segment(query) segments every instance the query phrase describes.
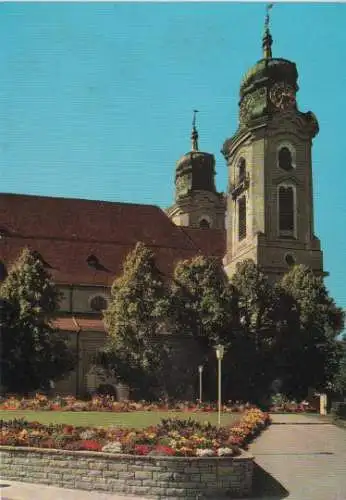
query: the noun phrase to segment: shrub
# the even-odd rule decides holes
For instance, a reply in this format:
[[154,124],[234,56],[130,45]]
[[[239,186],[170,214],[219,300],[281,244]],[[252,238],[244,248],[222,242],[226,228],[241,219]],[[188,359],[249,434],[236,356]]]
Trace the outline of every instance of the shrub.
[[346,420],[346,402],[335,402],[333,405],[332,409],[332,413],[335,418],[344,419]]

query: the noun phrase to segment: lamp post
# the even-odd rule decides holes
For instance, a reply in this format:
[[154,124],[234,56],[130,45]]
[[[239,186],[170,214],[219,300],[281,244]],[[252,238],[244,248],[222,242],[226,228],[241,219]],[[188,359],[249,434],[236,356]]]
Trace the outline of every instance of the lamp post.
[[218,362],[218,422],[219,428],[221,425],[221,364],[224,354],[224,346],[221,344],[219,344],[215,347],[216,351],[216,355]]
[[202,402],[202,381],[203,365],[199,365],[198,367],[199,375],[199,399],[200,405]]

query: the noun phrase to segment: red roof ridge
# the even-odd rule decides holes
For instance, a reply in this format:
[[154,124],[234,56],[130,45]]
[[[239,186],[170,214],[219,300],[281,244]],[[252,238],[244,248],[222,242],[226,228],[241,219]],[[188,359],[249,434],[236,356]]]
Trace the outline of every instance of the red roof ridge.
[[[89,243],[93,243],[98,245],[110,245],[130,247],[134,247],[137,243],[143,240],[132,241],[110,240],[102,240],[99,238],[83,238],[73,237],[49,236],[45,237],[45,236],[28,235],[14,234],[9,231],[7,238],[14,240],[42,241],[59,242],[69,242],[85,244]],[[188,245],[184,246],[176,244],[177,245],[173,245],[145,241],[145,246],[149,248],[160,248],[185,250],[189,250],[192,248]],[[196,244],[190,237],[187,233],[186,235],[187,239],[193,245],[193,249],[199,250],[199,248]],[[29,242],[28,245],[30,247],[32,246]]]
[[39,195],[33,194],[18,193],[4,192],[0,192],[0,196],[8,196],[22,198],[29,198],[59,200],[71,201],[82,202],[99,203],[113,205],[128,205],[142,207],[149,207],[157,209],[164,212],[162,208],[157,205],[153,204],[149,204],[128,202],[115,201],[94,199],[84,198],[79,198],[60,196]]

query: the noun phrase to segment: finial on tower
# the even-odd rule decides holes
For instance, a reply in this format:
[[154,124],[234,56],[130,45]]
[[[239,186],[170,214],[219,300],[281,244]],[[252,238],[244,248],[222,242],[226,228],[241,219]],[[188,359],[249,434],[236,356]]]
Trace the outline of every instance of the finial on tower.
[[198,112],[198,110],[194,110],[193,112],[192,131],[191,135],[192,147],[192,151],[198,151],[198,132],[196,128],[196,115]]
[[269,13],[270,9],[272,9],[274,4],[273,3],[269,3],[266,7],[266,13],[264,29],[264,33],[262,42],[263,52],[263,58],[268,59],[272,58],[272,52],[271,48],[272,44],[272,37],[270,33],[269,26],[270,18]]

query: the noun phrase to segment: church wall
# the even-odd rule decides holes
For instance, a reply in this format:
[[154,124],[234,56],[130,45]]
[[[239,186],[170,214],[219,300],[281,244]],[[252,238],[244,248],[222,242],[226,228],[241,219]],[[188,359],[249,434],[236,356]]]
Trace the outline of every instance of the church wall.
[[59,310],[63,312],[71,312],[71,288],[69,287],[59,286],[58,288],[62,295],[59,302]]
[[264,161],[266,144],[264,137],[259,136],[257,140],[255,140],[250,148],[250,196],[252,223],[252,228],[254,236],[257,232],[266,233],[267,229],[266,224],[266,213],[268,210],[268,206],[266,203],[266,194],[265,171],[268,168]]
[[225,205],[220,198],[210,193],[200,191],[194,193],[191,202],[189,222],[189,226],[194,227],[199,227],[199,221],[206,216],[210,219],[212,228],[221,229],[225,228]]
[[63,312],[70,313],[96,313],[90,306],[90,301],[93,297],[98,296],[102,296],[106,298],[110,298],[110,289],[106,287],[79,286],[70,287],[64,286],[59,285],[59,291],[61,291],[63,295],[60,301],[59,306],[59,310]]
[[292,255],[296,263],[306,265],[317,271],[322,270],[321,262],[322,260],[321,251],[308,251],[296,242],[293,241],[289,243],[283,241],[272,245],[259,246],[258,251],[258,258],[260,265],[266,268],[273,268],[280,269],[283,271],[289,271],[290,267],[285,260],[285,255]]
[[245,260],[250,259],[254,261],[255,262],[257,262],[258,258],[257,257],[258,253],[257,248],[255,245],[250,245],[252,246],[248,246],[244,247],[243,252],[236,256],[238,257],[232,261],[227,261],[225,268],[225,272],[231,279],[232,275],[236,272],[236,264]]
[[238,201],[239,197],[233,200],[231,194],[228,195],[227,204],[227,262],[229,262],[236,256],[238,262],[247,258],[253,258],[257,260],[256,256],[251,252],[252,257],[248,257],[248,249],[249,245],[253,245],[256,238],[257,232],[265,232],[265,211],[267,208],[265,204],[264,161],[265,139],[260,137],[252,143],[240,146],[229,167],[229,185],[236,185],[238,177],[238,162],[241,157],[245,158],[246,162],[246,171],[250,178],[250,183],[249,187],[244,193],[246,200],[246,225],[247,227],[246,236],[243,240],[239,241],[238,234]]
[[177,225],[178,226],[185,226],[183,227],[189,226],[189,215],[185,213],[179,213],[179,214],[173,217],[172,219],[173,223]]
[[84,396],[88,391],[88,373],[93,364],[93,358],[99,349],[105,345],[107,336],[105,332],[91,331],[83,331],[79,332],[61,332],[67,336],[68,344],[76,353],[79,359],[74,370],[67,375],[64,379],[56,382],[55,387],[55,393],[61,395],[78,394]]
[[202,218],[206,218],[211,223],[211,227],[215,229],[225,229],[225,201],[221,198],[213,193],[202,191],[195,191],[175,205],[175,210],[169,209],[168,212],[172,211],[173,215],[169,215],[174,223],[179,226],[199,228],[199,223]]
[[[285,128],[284,132],[275,134],[272,141],[268,141],[268,163],[271,167],[267,172],[270,189],[268,193],[268,205],[270,206],[269,233],[270,239],[277,239],[278,220],[277,193],[277,186],[281,183],[288,183],[296,186],[297,200],[297,238],[301,241],[310,241],[312,236],[312,207],[310,202],[311,196],[311,185],[310,140],[298,138],[296,134],[290,131]],[[292,145],[295,151],[293,159],[295,167],[290,172],[286,172],[278,167],[277,152],[279,146],[286,143]]]

